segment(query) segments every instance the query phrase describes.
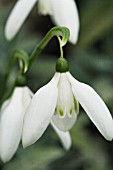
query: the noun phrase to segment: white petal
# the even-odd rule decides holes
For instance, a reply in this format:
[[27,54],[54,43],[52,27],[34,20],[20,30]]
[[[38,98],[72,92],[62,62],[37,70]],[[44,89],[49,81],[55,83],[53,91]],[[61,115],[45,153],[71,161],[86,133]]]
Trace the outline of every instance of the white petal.
[[64,26],[68,28],[69,28],[70,32],[70,37],[69,39],[71,43],[75,44],[77,42],[79,29],[79,20],[78,11],[75,3],[74,0],[51,0],[52,15],[51,16],[56,24],[56,25],[60,26]]
[[72,112],[75,110],[75,106],[74,97],[72,91],[71,85],[69,81],[68,80],[67,75],[65,73],[61,73],[58,85],[58,97],[56,110],[57,114],[59,114],[62,118],[65,117],[66,114],[68,114],[68,116],[71,116]]
[[56,127],[52,121],[51,120],[51,124],[54,129],[59,137],[62,143],[63,147],[67,150],[69,150],[71,146],[71,139],[70,134],[67,130],[67,132],[64,132],[60,130]]
[[52,80],[46,85],[38,90],[32,99],[32,100],[26,112],[24,124],[22,140],[23,146],[24,148],[32,144],[38,140],[42,135],[46,129],[50,122],[55,109],[57,100],[58,92],[57,86],[59,78],[60,78],[60,73],[56,73]]
[[38,5],[38,11],[40,14],[47,15],[47,14],[52,15],[52,11],[51,0],[39,0]]
[[22,97],[23,104],[25,108],[25,110],[26,110],[31,101],[32,98],[34,94],[33,93],[27,86],[25,87],[23,87],[23,99]]
[[75,122],[77,118],[77,115],[74,111],[71,116],[71,117],[67,115],[69,114],[66,114],[64,118],[62,118],[57,114],[53,115],[52,119],[53,123],[58,127],[56,128],[60,128],[58,129],[65,132],[71,129],[75,123]]
[[6,24],[5,31],[5,35],[7,39],[7,40],[11,40],[16,34],[19,30],[27,17],[29,14],[31,10],[37,1],[38,0],[18,0],[8,19]]
[[73,91],[73,92],[75,96],[82,106],[86,112],[89,117],[101,133],[107,140],[112,140],[113,138],[113,121],[110,113],[107,107],[103,101],[100,97],[94,90],[93,88],[88,85],[81,83],[73,78],[70,73],[67,73],[67,75],[72,85]]
[[[10,160],[16,151],[18,147],[21,137],[23,122],[23,118],[25,110],[24,109],[22,101],[22,95],[23,89],[20,87],[15,88],[15,89],[11,98],[3,104],[3,107],[1,109],[0,126],[0,155],[3,162],[6,162]],[[7,102],[7,104],[5,103]]]

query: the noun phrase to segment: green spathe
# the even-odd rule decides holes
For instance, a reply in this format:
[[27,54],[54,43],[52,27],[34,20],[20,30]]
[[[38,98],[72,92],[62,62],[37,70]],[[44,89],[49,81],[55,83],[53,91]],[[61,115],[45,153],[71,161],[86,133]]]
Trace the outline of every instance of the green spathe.
[[65,72],[69,71],[69,66],[67,60],[64,58],[60,58],[57,60],[56,67],[56,71],[61,73],[65,73]]
[[16,86],[17,86],[21,87],[26,86],[27,82],[27,80],[25,76],[21,75],[20,74],[17,78],[16,82]]

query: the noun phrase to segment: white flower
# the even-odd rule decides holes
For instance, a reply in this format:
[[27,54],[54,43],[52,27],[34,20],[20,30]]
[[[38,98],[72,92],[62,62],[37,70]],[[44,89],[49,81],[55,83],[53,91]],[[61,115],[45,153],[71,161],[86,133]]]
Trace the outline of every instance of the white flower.
[[23,124],[23,120],[25,112],[26,109],[30,101],[31,101],[32,93],[29,88],[25,86],[26,87],[16,87],[11,97],[6,101],[4,103],[1,109],[0,126],[0,156],[2,161],[5,162],[9,161],[12,158],[16,151],[20,142],[22,133]]
[[53,126],[55,125],[59,130],[63,131],[67,131],[72,127],[76,120],[79,109],[78,102],[79,102],[86,112],[89,117],[98,129],[103,136],[108,140],[112,140],[113,136],[113,121],[110,113],[108,109],[105,104],[96,92],[90,86],[80,82],[73,78],[69,72],[64,73],[60,73],[56,72],[54,76],[50,82],[46,85],[38,90],[32,99],[30,105],[29,105],[25,115],[22,139],[23,146],[26,147],[36,142],[42,135],[48,126],[51,121],[52,121]]
[[[23,123],[25,112],[33,96],[33,94],[28,87],[16,87],[11,97],[6,101],[4,103],[1,109],[0,126],[0,156],[3,162],[7,162],[12,158],[16,151],[20,142],[22,133]],[[71,144],[71,138],[69,132],[64,132],[60,131],[51,121],[51,124],[54,129],[58,135],[65,149],[67,150],[70,148]]]
[[45,15],[49,14],[56,25],[61,26],[65,26],[69,28],[70,32],[70,39],[69,37],[70,42],[74,44],[76,43],[78,38],[79,24],[79,18],[77,8],[75,3],[74,0],[18,0],[7,21],[5,31],[5,35],[8,40],[11,40],[16,34],[19,30],[29,14],[36,2],[38,1],[38,5],[39,11],[41,14]]

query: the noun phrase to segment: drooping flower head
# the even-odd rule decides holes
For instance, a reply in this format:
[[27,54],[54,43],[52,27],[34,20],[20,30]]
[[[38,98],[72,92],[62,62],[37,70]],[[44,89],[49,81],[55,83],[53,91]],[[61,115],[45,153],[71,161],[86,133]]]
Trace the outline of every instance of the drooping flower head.
[[[23,122],[26,110],[33,96],[33,94],[30,89],[26,86],[21,87],[17,86],[14,90],[10,98],[5,101],[2,106],[0,112],[1,116],[0,114],[0,157],[1,159],[4,163],[9,161],[14,155],[16,151],[17,150],[21,139],[23,126]],[[54,125],[51,120],[51,124],[53,128],[59,137],[64,148],[68,151],[71,146],[71,138],[69,132],[63,132]],[[23,83],[22,79],[21,82],[22,83]]]
[[13,93],[9,99],[4,102],[2,107],[0,111],[0,149],[0,155],[1,159],[3,162],[7,162],[12,158],[16,151],[20,142],[22,133],[23,124],[23,120],[26,109],[28,106],[32,96],[32,92],[30,90],[27,86],[23,87],[16,87],[13,92]]
[[68,65],[67,61],[63,58],[59,58],[57,63],[56,66],[56,72],[54,76],[50,82],[46,85],[41,88],[37,91],[32,99],[30,104],[27,110],[25,115],[23,132],[22,139],[23,146],[26,147],[32,144],[38,140],[42,135],[52,120],[52,124],[56,126],[60,131],[62,131],[66,132],[71,129],[75,122],[76,121],[79,110],[79,102],[91,120],[95,125],[102,135],[108,140],[112,140],[113,138],[113,121],[110,113],[107,107],[101,98],[95,91],[93,88],[86,84],[82,83],[78,81],[74,78],[72,76],[69,72],[68,69]]
[[30,12],[36,3],[38,1],[38,12],[44,15],[50,15],[50,16],[55,24],[58,26],[64,26],[70,29],[70,36],[69,41],[74,44],[77,42],[79,29],[79,20],[78,11],[75,3],[74,0],[22,0],[18,0],[9,17],[6,24],[5,31],[5,35],[8,40],[11,40],[16,34],[20,29]]

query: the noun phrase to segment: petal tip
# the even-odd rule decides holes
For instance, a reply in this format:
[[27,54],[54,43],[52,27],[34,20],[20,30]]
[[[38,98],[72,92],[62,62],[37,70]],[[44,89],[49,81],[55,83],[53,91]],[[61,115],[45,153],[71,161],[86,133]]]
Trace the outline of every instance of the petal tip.
[[10,161],[13,156],[14,155],[12,155],[8,153],[4,152],[5,153],[1,153],[0,158],[1,159],[3,163],[8,163],[6,162]]
[[26,136],[22,137],[22,145],[24,149],[33,144],[30,139],[26,138],[24,137]]
[[103,136],[106,140],[110,142],[111,141],[113,140],[113,136],[107,136],[103,135]]
[[70,140],[70,142],[66,147],[65,145],[65,150],[68,151],[70,150],[72,144]]
[[74,34],[70,35],[69,40],[70,43],[74,45],[77,43],[78,39],[78,35],[80,33],[77,33],[77,35],[74,36]]
[[6,40],[8,41],[12,40],[14,36],[12,34],[9,30],[8,25],[7,27],[7,22],[6,24],[5,31],[4,32]]
[[28,145],[24,142],[22,141],[23,150],[24,149],[25,149],[30,145]]

